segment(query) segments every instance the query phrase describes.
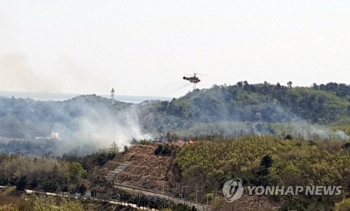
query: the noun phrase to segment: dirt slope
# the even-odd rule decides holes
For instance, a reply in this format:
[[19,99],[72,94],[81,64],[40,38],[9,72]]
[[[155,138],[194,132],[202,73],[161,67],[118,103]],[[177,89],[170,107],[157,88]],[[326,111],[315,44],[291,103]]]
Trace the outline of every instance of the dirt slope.
[[[130,162],[131,164],[120,173],[116,174],[114,181],[116,183],[121,183],[126,185],[130,185],[138,187],[142,187],[146,189],[162,191],[163,189],[163,183],[168,180],[167,173],[171,165],[173,155],[169,156],[159,156],[155,155],[155,151],[160,144],[153,144],[151,145],[136,145],[123,154],[119,155],[115,158],[113,160],[109,161],[101,168],[100,173],[107,175],[109,172],[114,170],[126,163]],[[167,182],[164,188],[168,190],[169,183]]]
[[[185,180],[181,184],[181,171],[175,162],[175,156],[183,144],[179,143],[172,146],[177,148],[172,151],[172,156],[159,156],[155,155],[155,151],[160,144],[144,145],[136,145],[123,154],[120,154],[112,160],[107,162],[100,170],[101,175],[107,175],[109,172],[119,168],[127,163],[131,164],[121,172],[117,174],[113,180],[115,184],[120,183],[125,185],[129,185],[155,191],[159,193],[163,193],[163,184],[165,193],[172,195],[175,195],[179,193],[183,185],[193,185],[191,184],[187,184]],[[253,210],[260,207],[260,211],[267,210],[272,210],[272,208],[278,206],[274,203],[270,203],[268,199],[264,197],[248,196],[244,195],[238,202],[232,203],[225,203],[217,210],[229,210],[233,209],[238,210]],[[186,197],[193,199],[194,196],[189,195]]]

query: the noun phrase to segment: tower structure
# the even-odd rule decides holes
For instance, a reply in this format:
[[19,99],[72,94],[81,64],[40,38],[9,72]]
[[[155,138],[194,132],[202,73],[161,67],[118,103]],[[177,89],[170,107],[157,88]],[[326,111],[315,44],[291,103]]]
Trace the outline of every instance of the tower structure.
[[114,105],[116,101],[115,100],[115,93],[114,88],[112,88],[111,92],[110,101],[111,99],[111,104]]

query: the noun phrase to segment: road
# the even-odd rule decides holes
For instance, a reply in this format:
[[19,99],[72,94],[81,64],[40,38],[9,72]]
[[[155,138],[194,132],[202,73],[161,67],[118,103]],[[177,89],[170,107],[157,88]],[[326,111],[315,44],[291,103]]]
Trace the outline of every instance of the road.
[[146,196],[149,196],[162,198],[170,201],[176,204],[185,204],[190,207],[195,206],[196,209],[200,211],[210,211],[210,206],[198,204],[196,204],[192,202],[186,200],[173,197],[161,194],[149,190],[139,189],[141,188],[125,185],[119,184],[115,184],[114,187],[118,189],[123,190],[129,191],[137,193],[141,193]]
[[[139,207],[135,204],[118,201],[109,199],[108,200],[104,199],[100,199],[93,197],[89,197],[90,200],[107,202],[107,203],[120,205],[128,207],[132,207],[137,209],[153,211],[160,211],[156,209],[152,209],[145,207]],[[68,198],[77,198],[85,200],[88,198],[84,197],[77,197],[73,195],[63,195],[55,193],[45,192],[36,191],[27,189],[26,188],[25,193],[30,195],[31,194],[35,193],[36,194],[41,194],[49,196],[62,196]],[[0,188],[2,188],[1,185]]]
[[[149,190],[143,190],[137,187],[130,186],[118,184],[115,184],[114,187],[118,189],[124,190],[137,193],[141,193],[146,196],[156,197],[164,199],[172,202],[176,204],[184,204],[190,207],[195,206],[195,208],[199,211],[211,211],[210,206],[192,203],[192,202],[186,200],[160,194]],[[127,203],[114,200],[108,200],[100,199],[92,197],[89,197],[89,199],[97,201],[102,201],[107,202],[113,204],[117,204],[130,207],[137,208],[144,210],[159,211],[155,209],[151,209],[144,207],[139,207],[138,208],[136,204]],[[43,192],[26,189],[25,193],[30,195],[35,193],[37,194],[41,194],[51,196],[61,196],[68,197],[77,198],[79,198],[77,197],[73,195],[67,196],[69,195],[63,195],[55,193]],[[0,186],[0,188],[6,188],[6,186]],[[78,197],[84,199],[88,198],[82,197]]]

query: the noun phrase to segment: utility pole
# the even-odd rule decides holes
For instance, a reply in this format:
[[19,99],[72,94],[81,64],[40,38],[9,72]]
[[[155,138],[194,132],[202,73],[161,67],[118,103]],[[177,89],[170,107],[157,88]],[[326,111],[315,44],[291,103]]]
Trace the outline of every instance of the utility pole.
[[163,181],[163,207],[164,209],[165,205],[164,203],[166,202],[164,202],[166,198],[165,195],[165,183],[169,181]]
[[163,183],[163,209],[165,206],[164,202],[165,200],[165,180]]
[[184,196],[183,188],[188,188],[188,186],[182,186],[181,190],[182,196],[182,198],[186,198]]
[[142,178],[141,189],[139,192],[139,206],[140,204],[140,195],[142,194],[143,186],[143,184],[145,179],[142,175],[141,180]]
[[140,205],[140,194],[141,196],[142,190],[139,190],[138,195],[139,195],[138,199],[139,198],[138,200],[139,202],[138,204],[140,208]]
[[5,173],[7,182],[6,186],[8,186],[8,178],[7,171],[7,167],[5,165]]
[[204,190],[196,190],[196,205],[197,203],[197,198],[198,192],[202,191]]

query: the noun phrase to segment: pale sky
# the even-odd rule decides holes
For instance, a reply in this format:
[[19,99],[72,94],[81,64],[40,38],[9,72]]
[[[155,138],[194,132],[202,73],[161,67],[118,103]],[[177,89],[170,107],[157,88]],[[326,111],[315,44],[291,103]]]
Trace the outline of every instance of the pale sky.
[[192,84],[182,79],[183,75],[195,72],[205,74],[197,88],[209,88],[214,84],[225,84],[229,85],[246,80],[250,83],[261,83],[265,81],[284,84],[291,80],[295,86],[309,86],[315,83],[326,83],[330,82],[347,83],[350,78],[350,1],[317,0],[311,1],[301,0],[266,0],[262,1],[234,0],[221,1],[161,0],[157,1],[147,0],[102,1],[84,0],[55,0],[0,0],[0,91],[19,91],[94,94],[108,94],[113,86],[117,95],[138,95],[176,97],[185,94],[192,89]]

